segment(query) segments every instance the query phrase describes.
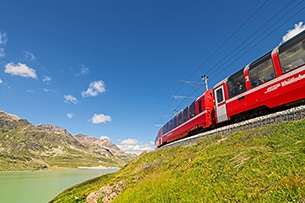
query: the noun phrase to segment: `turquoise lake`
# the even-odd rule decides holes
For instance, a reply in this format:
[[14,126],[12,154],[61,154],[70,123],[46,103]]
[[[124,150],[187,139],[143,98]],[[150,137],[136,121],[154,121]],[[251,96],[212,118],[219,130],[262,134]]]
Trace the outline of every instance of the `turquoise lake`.
[[82,182],[108,173],[112,173],[117,171],[119,169],[102,169],[100,170],[70,170],[48,171],[19,172],[0,172],[0,196],[1,202],[14,203],[43,203],[47,202],[51,200],[60,193],[64,190],[74,185]]

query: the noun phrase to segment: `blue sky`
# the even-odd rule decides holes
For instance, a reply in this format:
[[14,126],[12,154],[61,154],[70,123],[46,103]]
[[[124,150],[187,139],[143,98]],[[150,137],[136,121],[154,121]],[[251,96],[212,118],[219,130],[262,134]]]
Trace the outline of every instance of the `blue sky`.
[[[108,1],[100,0],[80,1],[57,0],[51,1],[25,0],[11,0],[1,2],[0,24],[0,109],[27,119],[34,125],[45,123],[56,125],[66,129],[73,134],[83,134],[99,137],[107,137],[125,151],[139,153],[144,150],[152,150],[154,140],[160,124],[164,124],[173,114],[174,110],[179,111],[192,102],[192,98],[200,96],[205,90],[204,85],[192,83],[188,84],[180,81],[202,82],[201,75],[208,75],[210,88],[220,81],[283,42],[283,37],[295,30],[304,29],[305,1],[267,0],[248,1],[242,0],[227,1],[223,0],[206,1],[156,0],[140,0]],[[173,95],[190,97],[183,99],[175,99]]]

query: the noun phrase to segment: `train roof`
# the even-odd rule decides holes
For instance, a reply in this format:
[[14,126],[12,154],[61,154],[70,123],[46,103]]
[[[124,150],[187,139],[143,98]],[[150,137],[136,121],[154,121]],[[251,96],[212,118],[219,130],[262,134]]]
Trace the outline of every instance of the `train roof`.
[[304,35],[305,37],[305,30],[304,30],[287,41],[274,48],[273,49],[262,56],[248,64],[248,65],[243,67],[242,69],[237,69],[239,70],[234,73],[230,75],[224,79],[220,81],[215,85],[214,85],[213,89],[228,81],[229,78],[237,72],[241,70],[249,69],[249,67],[251,64],[255,64],[256,62],[270,54],[274,53],[274,52],[278,51],[279,48],[285,46],[291,42],[292,41],[298,38],[302,35]]
[[282,46],[284,46],[288,44],[292,41],[295,40],[295,39],[300,37],[300,36],[305,34],[305,30],[301,32],[293,37],[282,44],[280,44],[280,48]]
[[199,99],[207,93],[210,89],[207,90],[199,96],[197,97],[195,101],[199,100]]
[[215,85],[214,85],[213,89],[217,87],[226,82],[227,82],[227,81],[229,77],[226,77],[226,78],[222,80]]
[[193,103],[197,101],[202,97],[209,91],[211,91],[211,89],[206,90],[203,94],[202,94],[199,96],[188,105],[184,108],[177,112],[176,115],[175,115],[168,120],[165,124],[163,124],[161,128],[163,128],[163,127],[167,122],[171,120],[186,109],[187,108]]

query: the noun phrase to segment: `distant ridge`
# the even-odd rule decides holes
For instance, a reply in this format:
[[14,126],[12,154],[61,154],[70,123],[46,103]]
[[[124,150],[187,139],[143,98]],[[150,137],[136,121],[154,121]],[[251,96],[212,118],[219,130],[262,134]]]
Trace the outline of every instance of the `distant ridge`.
[[78,141],[84,144],[88,144],[89,145],[92,147],[100,147],[110,151],[111,154],[116,155],[121,155],[125,154],[121,149],[111,142],[106,138],[101,139],[91,136],[89,136],[81,134],[78,134],[74,136]]
[[67,134],[71,135],[70,134],[66,129],[56,126],[48,124],[41,124],[36,126],[38,127],[38,128],[50,131],[50,132],[59,133]]
[[84,135],[78,135],[74,136],[65,129],[60,127],[48,124],[42,124],[35,126],[25,119],[22,119],[15,115],[0,110],[0,171],[23,170],[30,170],[64,168],[93,167],[99,166],[108,167],[121,167],[133,159],[134,159],[135,155],[127,154],[122,151],[107,139],[100,139]]

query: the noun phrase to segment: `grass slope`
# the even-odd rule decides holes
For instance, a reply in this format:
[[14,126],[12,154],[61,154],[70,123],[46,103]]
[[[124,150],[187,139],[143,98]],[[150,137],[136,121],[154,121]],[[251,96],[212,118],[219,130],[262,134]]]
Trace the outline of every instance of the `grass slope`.
[[122,192],[112,202],[116,203],[143,202],[181,202],[185,203],[208,202],[305,202],[305,120],[295,122],[285,123],[260,129],[235,133],[227,137],[223,136],[206,137],[201,141],[192,145],[158,150],[150,153],[144,153],[136,159],[117,172],[91,180],[68,189],[58,196],[51,202],[84,202],[87,195],[106,185],[114,185],[118,182],[124,180],[125,186]]

